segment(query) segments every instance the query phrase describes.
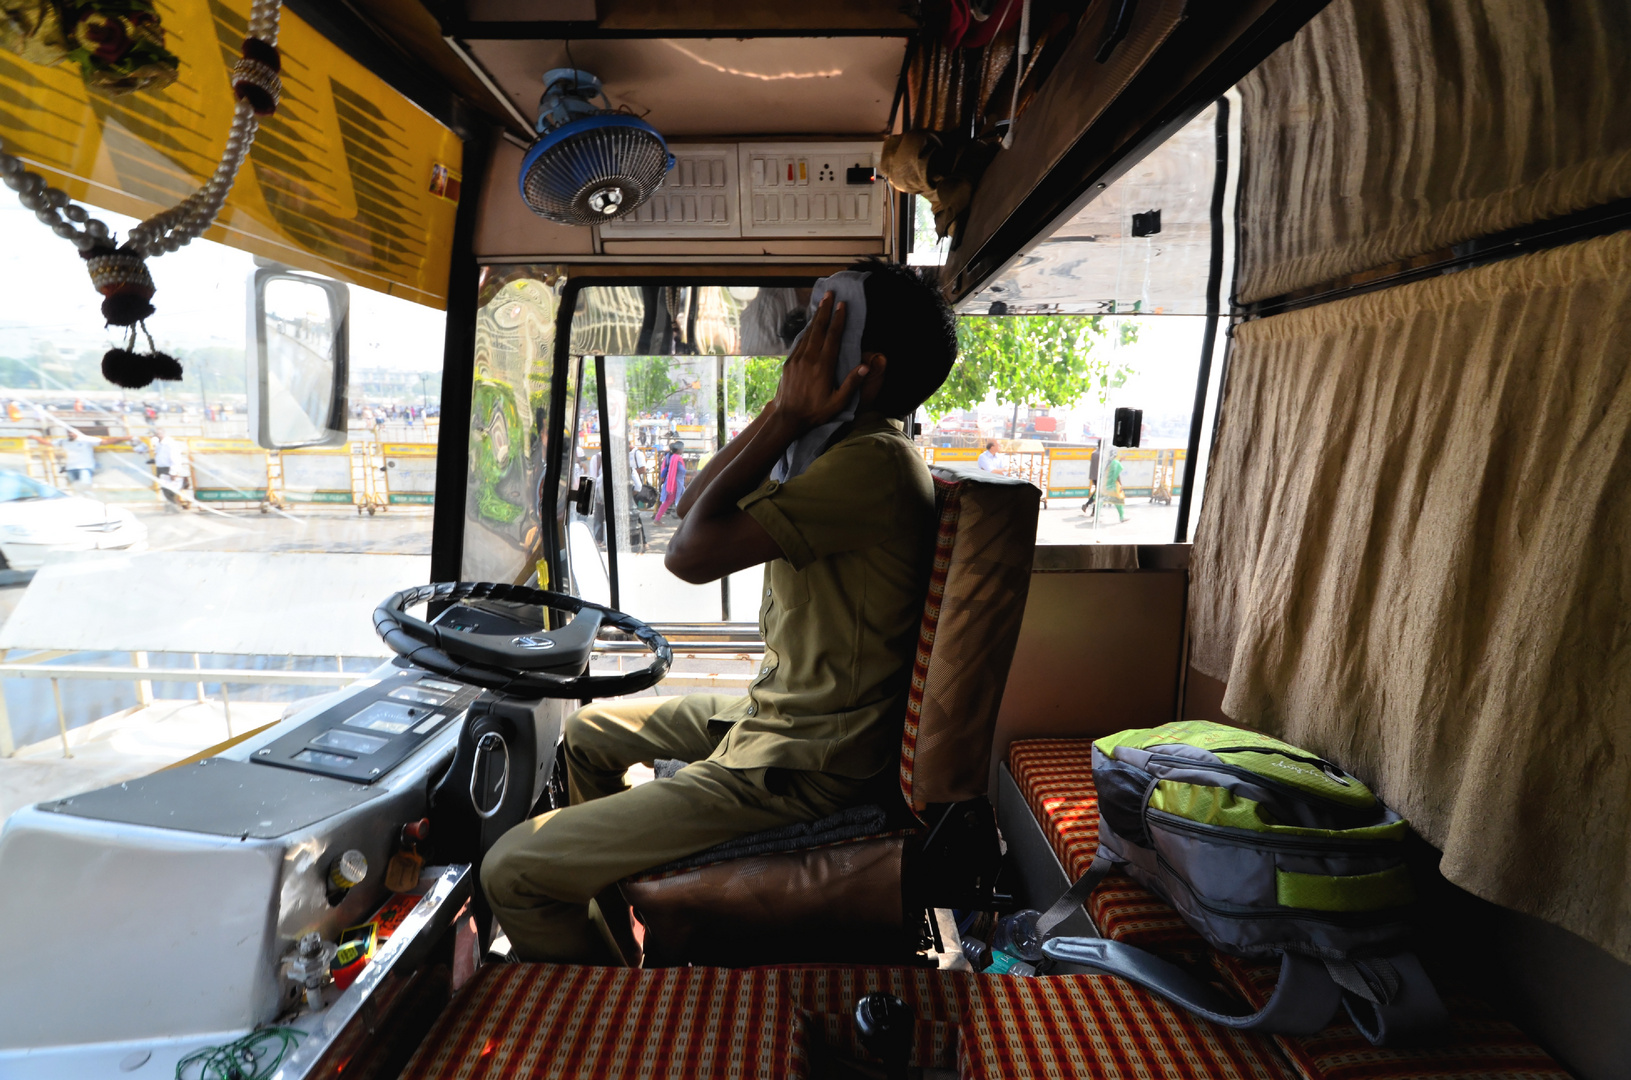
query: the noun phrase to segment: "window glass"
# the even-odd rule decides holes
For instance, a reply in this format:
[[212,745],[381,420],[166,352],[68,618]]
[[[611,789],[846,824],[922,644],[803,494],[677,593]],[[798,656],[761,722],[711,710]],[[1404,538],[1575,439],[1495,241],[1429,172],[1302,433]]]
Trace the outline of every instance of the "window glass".
[[590,287],[581,290],[571,326],[571,351],[578,355],[768,355],[786,352],[786,322],[790,313],[803,311],[809,295],[808,287],[688,286],[682,284]]
[[607,490],[619,530],[617,563],[621,607],[640,618],[664,622],[753,621],[757,616],[763,573],[759,566],[733,575],[721,583],[696,586],[678,580],[663,567],[663,558],[678,522],[673,507],[720,447],[747,426],[744,372],[750,364],[779,371],[781,358],[633,356],[608,356],[603,359],[608,398],[610,471],[613,479]]
[[[917,439],[933,463],[974,465],[1031,481],[1045,492],[1036,541],[1042,545],[1171,543],[1174,538],[1205,319],[1192,317],[1143,318],[1118,316],[962,316],[958,321],[961,358],[944,386],[925,405],[924,433]],[[1110,446],[1116,408],[1143,410],[1141,446],[1134,448]]]
[[960,307],[964,313],[985,314],[998,301],[1012,314],[1118,313],[1206,315],[1206,291],[1212,246],[1211,205],[1217,174],[1217,104],[1208,107],[1057,227]]
[[47,499],[66,497],[66,492],[43,482],[10,470],[0,470],[0,501]]
[[[1202,358],[1209,324],[1207,291],[1215,239],[1224,247],[1222,294],[1227,295],[1232,254],[1230,199],[1215,234],[1211,217],[1220,159],[1230,140],[1219,138],[1219,106],[1214,103],[1124,173],[959,307],[963,360],[928,408],[937,459],[977,459],[993,439],[999,469],[1037,482],[1046,495],[1037,543],[1171,543],[1176,537]],[[1142,429],[1138,447],[1112,447],[1112,426],[1117,408],[1142,410]],[[1210,378],[1219,377],[1222,364],[1212,364]]]
[[[282,670],[363,673],[389,653],[371,632],[371,609],[392,590],[428,578],[445,315],[440,311],[355,285],[349,285],[349,439],[344,445],[278,453],[253,443],[246,413],[246,337],[251,277],[266,261],[205,239],[150,262],[157,312],[146,321],[158,346],[180,359],[184,378],[124,391],[101,377],[101,356],[125,335],[107,327],[79,255],[9,196],[0,200],[0,295],[7,297],[0,323],[0,630],[28,641],[6,652],[8,662],[120,667],[242,669],[248,678]],[[0,774],[0,817],[26,802],[53,797],[51,763],[63,762],[63,733],[77,748],[73,790],[146,772],[278,717],[288,701],[337,688],[253,682],[221,684],[138,679],[59,678],[60,714],[49,678],[3,678],[0,753],[42,762],[42,786],[22,783],[18,770]],[[334,561],[357,596],[346,623],[358,632],[343,654],[309,647],[321,634],[301,614],[320,599],[296,589],[256,594],[255,585],[291,557]],[[277,634],[278,648],[236,653],[224,624],[240,617],[239,587],[264,611],[262,642]],[[76,597],[88,590],[95,603],[82,614],[42,610],[29,596]],[[98,209],[94,214],[122,237],[136,221]],[[139,603],[128,596],[136,585],[159,592]],[[86,749],[117,738],[117,753]]]
[[571,458],[563,491],[591,493],[582,510],[573,499],[567,511],[568,562],[582,587],[611,590],[615,581],[619,608],[650,622],[754,621],[764,572],[757,567],[701,587],[682,582],[664,569],[663,558],[678,521],[673,506],[719,448],[741,431],[774,392],[787,342],[797,327],[787,316],[804,310],[809,288],[676,285],[587,287],[580,292],[572,323],[574,416]]

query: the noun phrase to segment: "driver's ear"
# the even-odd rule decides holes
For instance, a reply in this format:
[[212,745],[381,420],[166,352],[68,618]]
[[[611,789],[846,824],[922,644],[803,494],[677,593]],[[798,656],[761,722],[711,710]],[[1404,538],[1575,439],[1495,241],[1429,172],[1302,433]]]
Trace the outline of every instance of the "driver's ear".
[[875,352],[863,353],[862,362],[869,370],[861,385],[860,394],[860,405],[865,406],[872,404],[882,392],[887,361],[886,354]]

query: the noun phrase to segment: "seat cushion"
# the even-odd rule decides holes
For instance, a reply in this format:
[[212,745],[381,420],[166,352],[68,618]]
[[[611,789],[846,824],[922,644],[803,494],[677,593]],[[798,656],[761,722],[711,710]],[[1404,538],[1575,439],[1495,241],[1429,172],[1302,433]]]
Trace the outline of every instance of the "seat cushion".
[[636,876],[619,883],[622,895],[644,925],[645,966],[694,963],[734,966],[769,963],[904,959],[909,952],[902,889],[902,867],[908,836],[900,831],[875,836]]
[[1084,739],[1040,739],[1015,742],[1009,748],[1009,768],[1034,817],[1043,827],[1068,876],[1073,880],[1085,873],[1098,849],[1098,807],[1091,766],[1091,742]]
[[[1015,781],[1070,878],[1079,878],[1090,867],[1098,845],[1098,804],[1092,776],[1090,739],[1044,739],[1016,742],[1009,747],[1009,767]],[[1192,960],[1202,957],[1209,948],[1203,938],[1164,900],[1120,873],[1112,873],[1091,895],[1084,907],[1103,936],[1154,951],[1173,959]]]
[[[1450,1029],[1430,1044],[1412,1047],[1377,1047],[1370,1044],[1342,1011],[1323,1031],[1311,1036],[1275,1036],[1282,1051],[1302,1080],[1565,1080],[1570,1075],[1514,1025],[1498,1016],[1490,1006],[1465,994],[1451,992],[1443,996],[1450,1015]],[[1218,953],[1213,960],[1223,979],[1256,1008],[1266,1002],[1278,979],[1279,966],[1262,964]]]
[[775,972],[688,968],[651,971],[538,964],[485,966],[443,1013],[405,1069],[402,1080],[480,1080],[504,1078],[631,1080],[653,1077],[720,1078],[802,1078],[809,1075],[808,1023]]
[[1291,1080],[1295,1075],[1270,1040],[1258,1035],[1237,1032],[1198,1019],[1142,989],[1112,976],[1077,975],[1045,977],[983,976],[973,986],[973,994],[961,1026],[961,1080],[1152,1080]]

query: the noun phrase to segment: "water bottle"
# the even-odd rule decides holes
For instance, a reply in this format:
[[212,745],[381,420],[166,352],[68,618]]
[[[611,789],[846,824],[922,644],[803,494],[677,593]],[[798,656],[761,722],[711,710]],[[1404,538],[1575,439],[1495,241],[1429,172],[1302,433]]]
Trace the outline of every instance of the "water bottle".
[[1033,909],[1025,909],[1005,916],[998,920],[991,941],[992,948],[1026,961],[1035,962],[1043,958],[1042,948],[1043,938],[1037,926],[1041,913]]
[[972,936],[966,936],[961,939],[961,946],[963,953],[974,971],[983,971],[992,966],[993,954],[989,945],[984,941]]

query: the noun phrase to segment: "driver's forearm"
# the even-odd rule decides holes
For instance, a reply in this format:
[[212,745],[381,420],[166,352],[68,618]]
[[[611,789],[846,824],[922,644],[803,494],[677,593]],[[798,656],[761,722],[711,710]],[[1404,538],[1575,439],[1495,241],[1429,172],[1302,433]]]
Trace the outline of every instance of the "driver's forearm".
[[762,426],[768,407],[751,421],[749,425],[716,454],[694,480],[688,484],[674,511],[677,516],[683,519],[700,496],[721,473],[742,451],[752,440]]
[[711,483],[699,493],[688,516],[684,518],[670,542],[670,551],[695,542],[707,543],[708,526],[714,521],[739,512],[737,502],[758,487],[778,459],[803,432],[800,428],[771,406],[755,422],[758,429],[745,431],[733,442],[744,444],[717,473]]

